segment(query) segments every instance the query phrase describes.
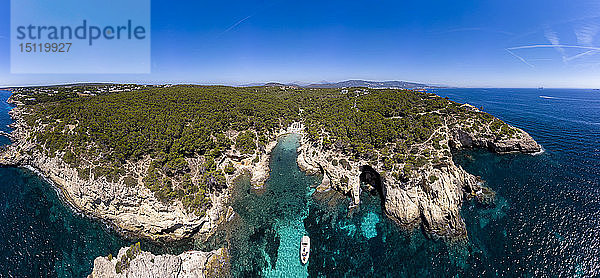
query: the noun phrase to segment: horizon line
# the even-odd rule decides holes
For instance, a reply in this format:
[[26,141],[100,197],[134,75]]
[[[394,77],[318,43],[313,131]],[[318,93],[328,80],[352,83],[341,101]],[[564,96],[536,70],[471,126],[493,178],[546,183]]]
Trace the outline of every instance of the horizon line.
[[328,84],[332,84],[347,81],[383,82],[391,82],[395,81],[399,82],[416,83],[422,84],[426,86],[439,87],[433,89],[585,89],[596,90],[600,88],[596,87],[546,87],[542,86],[522,87],[514,87],[478,86],[459,86],[437,85],[410,81],[394,80],[377,81],[375,80],[347,79],[347,80],[323,83],[308,83],[305,85],[301,85],[294,83],[286,83],[274,81],[264,82],[257,82],[241,84],[211,83],[179,82],[118,82],[88,81],[76,82],[54,83],[31,84],[21,85],[16,85],[0,86],[0,90],[8,90],[12,88],[41,87],[63,86],[74,85],[91,85],[95,84],[100,85],[121,85],[125,84],[146,85],[183,85],[206,86],[248,87],[256,86],[259,87],[264,86],[269,83],[279,83],[285,86],[289,86],[293,85],[305,88],[311,85]]

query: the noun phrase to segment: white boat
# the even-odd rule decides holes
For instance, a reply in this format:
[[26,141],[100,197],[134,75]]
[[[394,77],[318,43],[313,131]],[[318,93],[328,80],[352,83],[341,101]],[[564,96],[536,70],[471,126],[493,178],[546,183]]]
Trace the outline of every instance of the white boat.
[[302,264],[306,264],[308,262],[310,253],[310,238],[307,236],[303,236],[301,240],[300,255],[300,257]]

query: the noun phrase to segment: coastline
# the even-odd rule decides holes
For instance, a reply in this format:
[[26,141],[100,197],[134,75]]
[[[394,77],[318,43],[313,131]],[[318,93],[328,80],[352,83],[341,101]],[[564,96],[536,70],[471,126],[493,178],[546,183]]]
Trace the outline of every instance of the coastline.
[[446,147],[439,150],[448,152],[447,161],[436,164],[426,164],[416,168],[408,177],[399,177],[389,174],[381,163],[374,164],[362,159],[355,160],[349,159],[339,151],[328,149],[320,143],[302,138],[297,161],[298,165],[307,174],[321,173],[324,177],[318,188],[319,191],[336,190],[353,200],[350,209],[360,206],[360,195],[362,190],[378,191],[381,199],[385,214],[400,226],[410,231],[420,226],[424,229],[426,235],[456,241],[467,240],[467,229],[459,211],[466,200],[473,199],[480,203],[488,205],[494,202],[495,194],[480,178],[466,171],[452,161],[452,150],[471,149],[475,148],[482,149],[501,155],[511,153],[535,154],[543,149],[531,136],[521,129],[513,127],[517,136],[499,140],[484,134],[465,131],[463,126],[450,128],[444,124],[439,130],[443,138],[440,144]]
[[[20,115],[20,107],[15,107],[10,112],[13,123],[14,130],[11,134],[12,143],[0,155],[0,161],[6,166],[27,167],[46,180],[51,182],[52,186],[60,192],[59,196],[71,207],[83,214],[107,223],[115,230],[126,237],[134,237],[170,241],[183,239],[198,232],[209,235],[218,221],[223,201],[219,201],[227,196],[215,197],[218,201],[211,208],[212,215],[207,215],[206,217],[188,216],[177,203],[164,204],[157,200],[149,190],[140,184],[134,188],[129,188],[121,183],[110,182],[105,179],[97,180],[82,180],[77,177],[77,171],[71,168],[56,157],[52,158],[41,155],[30,155],[22,150],[31,150],[33,143],[22,140],[29,137],[29,132]],[[93,198],[103,198],[108,197],[117,199],[123,194],[121,198],[133,198],[142,205],[147,204],[145,209],[148,213],[137,209],[138,205],[108,208],[102,203],[93,204],[86,200]],[[159,230],[161,226],[155,226],[161,224],[164,230],[170,227],[176,227],[173,232],[161,235]],[[137,220],[146,221],[146,226],[139,226]],[[151,219],[157,217],[161,222],[157,223]],[[160,219],[161,214],[169,217]],[[174,217],[179,217],[181,225]],[[187,231],[193,231],[187,237]],[[136,215],[147,218],[147,220],[138,217]],[[119,218],[120,214],[126,218]],[[183,228],[188,230],[177,231]],[[74,197],[73,193],[79,194]],[[154,230],[158,232],[148,232]]]
[[[88,178],[81,178],[76,167],[67,164],[58,156],[46,156],[31,134],[44,126],[29,127],[23,118],[25,106],[21,103],[13,103],[17,105],[9,113],[14,121],[11,136],[14,142],[0,157],[0,163],[7,165],[28,165],[53,182],[54,186],[61,191],[64,200],[79,211],[109,222],[121,233],[153,239],[176,240],[198,235],[208,238],[226,217],[232,181],[249,170],[251,186],[256,190],[261,190],[270,175],[269,165],[272,151],[281,136],[291,133],[300,134],[297,164],[307,174],[323,174],[323,180],[317,189],[322,190],[335,189],[352,199],[351,208],[360,206],[360,194],[364,186],[379,191],[387,215],[408,228],[422,223],[427,233],[449,238],[466,237],[466,229],[459,213],[460,206],[465,199],[490,200],[489,196],[479,196],[494,193],[478,182],[477,178],[452,162],[451,149],[486,148],[499,154],[512,152],[531,153],[539,151],[541,147],[523,130],[509,126],[489,115],[488,120],[484,125],[473,129],[474,122],[486,115],[474,107],[463,105],[465,111],[460,120],[444,118],[427,140],[409,146],[409,151],[421,159],[423,153],[444,159],[438,162],[429,159],[411,166],[403,173],[388,173],[383,160],[350,157],[341,150],[324,145],[320,138],[316,139],[305,136],[303,122],[295,122],[271,135],[269,141],[249,154],[240,152],[235,148],[228,149],[218,159],[217,169],[224,169],[227,164],[233,166],[234,170],[225,176],[226,189],[221,192],[211,192],[210,197],[212,204],[205,214],[199,217],[185,209],[180,201],[160,202],[142,181],[150,164],[150,158],[146,157],[135,162],[129,161],[122,167],[125,175],[131,173],[138,179],[132,188],[124,184],[123,175],[109,181],[106,177],[92,175]],[[202,155],[185,159],[190,166],[191,175],[196,177],[205,160]],[[237,137],[238,131],[233,130],[225,132],[230,140]],[[16,102],[11,96],[7,102]],[[380,155],[378,150],[374,150],[376,157]],[[503,128],[501,132],[494,124]]]
[[[261,159],[256,163],[234,163],[235,171],[232,175],[227,175],[227,187],[220,195],[219,202],[210,207],[213,212],[212,223],[208,228],[204,225],[194,228],[191,234],[172,237],[171,235],[157,237],[157,235],[131,229],[129,225],[116,218],[109,218],[81,205],[81,198],[76,199],[69,190],[66,185],[73,187],[73,182],[69,183],[68,179],[65,178],[64,171],[57,171],[63,173],[60,177],[48,169],[39,167],[43,165],[54,165],[61,169],[70,169],[64,163],[56,162],[48,164],[50,158],[42,157],[34,158],[20,151],[8,159],[6,149],[0,156],[0,160],[4,167],[13,167],[24,168],[31,171],[50,184],[61,200],[67,206],[76,214],[101,222],[108,228],[127,238],[143,238],[155,241],[177,241],[201,235],[205,239],[210,237],[216,230],[220,222],[227,220],[230,208],[226,206],[233,183],[247,172],[250,174],[253,187],[258,190],[264,186],[264,182],[269,178],[270,169],[269,165],[271,152],[281,137],[287,134],[299,132],[289,129],[281,129],[267,145],[264,153],[257,153],[250,157],[242,160],[251,161],[256,155]],[[22,139],[29,137],[26,125],[22,119],[20,107],[10,97],[7,102],[14,107],[8,112],[12,120],[13,132],[7,134],[12,143],[8,148],[13,145],[24,143]],[[84,184],[99,182],[90,180],[75,182]],[[220,164],[224,164],[231,159],[224,155],[224,159]],[[139,189],[147,191],[144,186]],[[56,171],[57,167],[50,167]]]
[[[144,239],[155,241],[157,240],[143,234],[139,234],[128,230],[121,227],[112,221],[105,219],[94,214],[87,212],[82,208],[76,205],[72,199],[60,184],[56,182],[47,176],[38,169],[31,165],[24,165],[22,166],[1,166],[4,167],[9,167],[22,168],[32,172],[49,184],[50,186],[57,195],[59,199],[64,206],[68,207],[71,212],[77,216],[84,217],[103,224],[102,227],[115,232],[120,236],[127,240]],[[185,240],[184,238],[179,240]]]
[[[569,244],[590,251],[590,246],[597,241],[589,231],[594,223],[593,219],[576,218],[583,215],[593,215],[592,206],[574,208],[569,198],[564,199],[566,192],[582,201],[593,202],[596,191],[590,190],[596,181],[593,169],[585,169],[591,158],[597,158],[589,146],[595,146],[590,132],[578,134],[580,125],[573,124],[568,131],[580,136],[568,137],[559,143],[554,142],[557,136],[561,136],[560,129],[563,123],[520,114],[521,106],[517,105],[506,114],[494,113],[512,124],[528,131],[547,151],[541,155],[537,153],[497,155],[480,148],[460,150],[453,154],[455,163],[476,176],[481,176],[487,186],[497,192],[497,202],[488,206],[465,200],[461,209],[468,233],[468,242],[463,245],[462,257],[456,258],[455,241],[437,240],[428,240],[427,234],[415,224],[406,236],[399,223],[377,208],[369,210],[379,213],[380,222],[377,226],[378,236],[367,241],[360,238],[360,223],[370,201],[376,207],[379,199],[375,197],[361,198],[361,209],[346,221],[349,198],[328,186],[324,189],[344,201],[340,220],[333,222],[337,227],[318,237],[325,223],[310,222],[313,227],[309,232],[311,239],[331,237],[331,241],[323,242],[319,253],[340,261],[358,262],[363,258],[374,258],[365,268],[356,270],[365,273],[386,273],[383,271],[402,271],[409,274],[418,269],[439,273],[461,274],[478,273],[514,273],[516,267],[539,273],[556,273],[572,271],[574,266],[563,264],[560,260],[564,258],[591,259],[581,264],[582,271],[590,273],[596,269],[593,263],[593,254],[561,250],[556,254],[557,245]],[[344,242],[356,238],[360,243],[354,243],[358,250],[368,250],[372,246],[380,247],[373,253],[353,261],[353,255],[346,250]],[[343,275],[344,271],[327,269],[327,265],[320,267],[322,260],[311,260],[311,274],[332,275]],[[345,236],[350,230],[337,229],[338,224],[345,225],[352,222],[357,229],[351,236]],[[110,251],[95,252],[94,256],[106,256],[119,250],[113,247]],[[544,253],[532,261],[528,260],[541,252],[529,248],[532,242]],[[578,179],[571,179],[574,175],[582,177],[588,184],[578,184]],[[558,229],[565,219],[575,224]],[[323,196],[322,206],[328,206],[329,196]],[[530,233],[531,229],[541,228],[541,233]],[[555,213],[564,214],[565,218],[554,218]],[[376,260],[382,256],[391,259],[384,261]],[[571,159],[575,151],[583,153]],[[316,213],[311,217],[318,219],[323,217]],[[471,258],[483,262],[473,264]],[[499,104],[498,109],[504,111],[504,105]],[[522,252],[513,253],[516,248],[521,248]],[[422,257],[431,258],[431,261],[418,259]],[[417,250],[410,249],[415,246],[424,247]],[[40,259],[32,257],[28,261],[35,261]],[[83,254],[72,253],[82,258]],[[516,265],[512,258],[519,259]],[[577,119],[576,114],[568,116]],[[87,257],[86,262],[94,259]],[[339,235],[337,243],[334,238]],[[437,272],[441,269],[448,272]],[[363,197],[367,194],[363,189]],[[580,141],[585,136],[587,140]]]
[[[446,162],[439,164],[425,163],[404,176],[396,176],[386,172],[385,165],[363,159],[352,159],[339,150],[329,148],[306,137],[303,131],[304,127],[301,122],[296,122],[272,135],[270,141],[250,155],[241,153],[234,148],[227,150],[219,160],[218,168],[223,169],[227,163],[236,169],[226,176],[226,188],[224,192],[211,194],[212,205],[204,216],[196,217],[185,211],[180,202],[161,203],[140,181],[149,165],[148,159],[128,163],[125,172],[134,171],[139,180],[133,189],[123,184],[122,178],[116,181],[108,181],[104,178],[80,179],[75,168],[66,164],[58,157],[48,157],[33,148],[38,145],[30,134],[35,131],[24,122],[20,104],[9,112],[14,121],[15,130],[11,135],[14,142],[0,159],[4,165],[28,165],[53,183],[60,192],[66,202],[80,212],[108,222],[120,233],[153,239],[179,240],[200,234],[207,239],[225,219],[229,209],[227,205],[233,181],[248,170],[252,187],[260,191],[269,178],[271,153],[281,136],[292,133],[301,135],[297,163],[299,168],[307,174],[323,174],[323,180],[317,188],[321,191],[333,189],[351,198],[353,207],[360,206],[360,194],[364,183],[379,191],[387,215],[402,225],[412,229],[418,224],[423,224],[427,233],[449,238],[466,237],[466,229],[460,216],[459,209],[464,200],[472,198],[486,200],[491,198],[478,195],[494,193],[478,182],[477,178],[453,163],[450,155],[445,156]],[[411,147],[418,153],[431,148],[429,140],[435,136],[441,136],[441,150],[430,149],[441,156],[450,149],[485,148],[500,154],[513,152],[530,153],[542,148],[522,129],[511,127],[518,136],[499,140],[487,125],[480,131],[471,131],[468,120],[450,128],[445,122],[432,133],[430,139]],[[187,159],[195,173],[204,158],[198,156]],[[366,164],[372,170],[364,177]],[[230,139],[237,135],[232,131]]]
[[[142,234],[138,234],[130,231],[109,220],[87,211],[82,207],[77,205],[66,189],[58,182],[54,180],[48,175],[47,175],[40,169],[31,164],[15,165],[5,165],[0,166],[3,167],[12,167],[25,169],[32,172],[47,183],[57,195],[60,201],[76,215],[97,221],[103,224],[102,226],[107,229],[114,231],[126,239],[140,238],[153,239]],[[14,122],[9,125],[13,130],[16,130],[15,125],[19,125],[18,121],[15,117],[13,111],[17,106],[12,100],[12,91],[6,90],[2,90],[5,91],[11,92],[11,95],[6,102],[12,107],[8,112],[9,115]],[[13,132],[1,132],[0,136],[4,136],[11,140],[11,144],[17,141],[13,138],[14,134]]]
[[259,190],[263,189],[266,182],[270,177],[270,172],[271,170],[269,166],[271,159],[271,154],[273,150],[278,143],[281,138],[287,135],[296,134],[302,137],[305,134],[300,130],[292,130],[288,129],[275,135],[275,139],[267,144],[266,152],[262,155],[266,155],[266,159],[260,161],[254,165],[253,164],[253,169],[259,168],[251,173],[251,184],[254,190]]

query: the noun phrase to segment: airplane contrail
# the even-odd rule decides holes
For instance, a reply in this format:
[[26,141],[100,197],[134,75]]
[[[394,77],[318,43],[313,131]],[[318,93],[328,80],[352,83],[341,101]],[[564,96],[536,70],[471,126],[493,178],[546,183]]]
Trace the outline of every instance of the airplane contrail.
[[566,48],[575,48],[579,49],[596,50],[600,50],[600,47],[584,46],[572,45],[552,44],[539,44],[535,45],[531,45],[512,47],[506,49],[509,50],[527,49],[538,48],[555,48],[559,47]]
[[571,57],[565,57],[562,59],[566,62],[573,60],[586,55],[592,54],[598,51],[600,51],[600,47],[586,46],[573,45],[551,44],[537,44],[535,45],[529,45],[521,46],[506,48],[505,50],[509,52],[510,54],[529,66],[534,68],[535,66],[528,62],[523,58],[512,51],[513,50],[527,49],[544,48],[565,48],[584,49],[588,51],[575,55]]
[[242,23],[255,15],[256,14],[252,14],[238,21],[232,25],[220,34],[222,35],[228,32]]
[[566,61],[570,61],[587,55],[592,54],[597,52],[597,50],[589,50],[587,51],[582,53],[569,57],[566,58]]
[[506,49],[506,51],[510,53],[510,54],[518,59],[527,65],[533,68],[534,68],[536,67],[525,60],[525,59],[519,56],[514,53],[509,49]]
[[275,1],[268,4],[265,4],[256,9],[255,12],[247,16],[236,22],[221,33],[216,37],[219,37],[235,28],[247,20],[255,16],[265,10],[275,5],[278,1]]

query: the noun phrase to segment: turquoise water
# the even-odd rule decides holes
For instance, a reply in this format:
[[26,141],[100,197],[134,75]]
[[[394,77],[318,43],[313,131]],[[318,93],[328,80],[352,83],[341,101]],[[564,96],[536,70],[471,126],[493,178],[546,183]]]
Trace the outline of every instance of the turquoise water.
[[[348,212],[349,199],[333,192],[311,194],[321,178],[304,176],[295,163],[298,136],[284,136],[273,152],[271,163],[271,177],[262,191],[252,189],[246,176],[236,183],[231,205],[237,213],[216,235],[207,246],[227,245],[230,251],[233,275],[237,277],[501,277],[594,277],[600,274],[600,92],[591,90],[477,89],[443,89],[436,93],[457,101],[470,103],[528,132],[543,145],[545,152],[539,155],[495,155],[483,150],[464,151],[455,154],[455,161],[471,173],[481,176],[498,194],[495,206],[482,206],[469,202],[462,207],[462,214],[468,228],[468,243],[451,243],[426,238],[420,230],[402,231],[382,213],[378,197],[365,192],[360,196],[363,202],[359,211]],[[50,185],[27,170],[0,167],[0,277],[65,276],[80,277],[89,274],[93,258],[115,252],[122,246],[131,243],[100,223],[78,215],[63,205]],[[299,240],[305,233],[311,237],[311,256],[306,267],[299,263]],[[0,115],[0,129],[8,131],[9,118],[3,111]],[[8,111],[8,106],[2,106],[8,94],[0,93],[0,109]]]
[[258,275],[266,277],[308,277],[308,266],[300,264],[299,255],[299,245],[301,237],[307,233],[304,227],[311,200],[312,187],[318,185],[319,178],[304,175],[299,169],[295,161],[297,148],[299,144],[298,135],[291,134],[280,138],[279,142],[273,151],[270,164],[271,170],[270,177],[262,190],[255,190],[251,188],[247,177],[236,184],[235,192],[231,202],[237,215],[226,229],[231,257],[234,276],[254,277]]

